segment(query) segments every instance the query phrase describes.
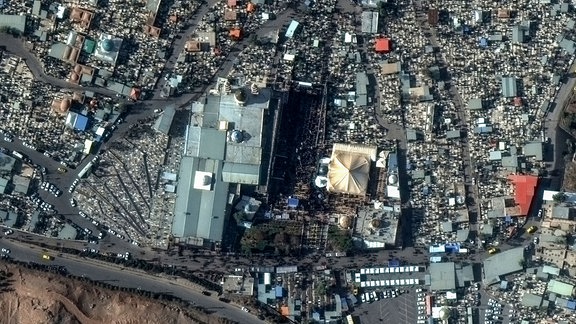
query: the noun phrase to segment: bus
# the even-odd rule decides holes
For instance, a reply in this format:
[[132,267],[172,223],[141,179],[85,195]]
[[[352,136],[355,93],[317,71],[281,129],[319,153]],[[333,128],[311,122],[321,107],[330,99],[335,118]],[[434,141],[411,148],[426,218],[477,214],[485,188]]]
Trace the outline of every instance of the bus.
[[93,162],[89,162],[80,172],[78,175],[78,178],[83,178],[87,173],[91,171],[93,164]]
[[432,314],[432,310],[433,296],[431,295],[427,295],[425,300],[426,310],[426,314],[427,316],[431,316]]
[[19,153],[21,152],[14,151],[13,150],[12,155],[20,159],[23,159],[24,158],[23,154]]

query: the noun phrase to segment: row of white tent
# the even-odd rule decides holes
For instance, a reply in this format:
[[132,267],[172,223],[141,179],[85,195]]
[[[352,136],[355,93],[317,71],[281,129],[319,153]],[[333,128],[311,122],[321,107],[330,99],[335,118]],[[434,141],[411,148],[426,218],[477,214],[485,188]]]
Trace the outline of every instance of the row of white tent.
[[400,286],[415,285],[419,285],[421,280],[417,279],[396,279],[394,280],[380,280],[362,281],[358,283],[360,283],[360,287],[364,288],[365,287],[387,287]]
[[401,267],[393,267],[371,268],[361,268],[360,270],[360,274],[375,274],[396,273],[403,273],[420,272],[420,267],[418,266],[405,266]]

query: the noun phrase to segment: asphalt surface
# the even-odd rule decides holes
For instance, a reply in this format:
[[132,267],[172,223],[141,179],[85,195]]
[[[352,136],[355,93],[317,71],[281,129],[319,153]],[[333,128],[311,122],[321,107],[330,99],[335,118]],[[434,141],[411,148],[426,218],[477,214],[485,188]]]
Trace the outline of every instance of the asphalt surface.
[[413,289],[404,294],[401,294],[395,298],[380,299],[371,303],[363,303],[357,306],[354,314],[360,314],[363,323],[417,323],[417,295]]
[[[64,266],[72,275],[83,276],[93,280],[105,282],[118,286],[130,288],[135,288],[153,292],[170,294],[196,305],[203,307],[220,315],[241,323],[249,324],[254,323],[265,323],[250,313],[246,313],[233,304],[221,302],[215,297],[209,297],[204,295],[196,289],[166,278],[150,275],[127,268],[90,259],[86,259],[66,254],[57,254],[52,251],[47,252],[38,247],[11,240],[4,237],[0,242],[0,246],[11,250],[10,256],[16,260]],[[41,258],[45,253],[55,257],[53,261],[46,261]]]

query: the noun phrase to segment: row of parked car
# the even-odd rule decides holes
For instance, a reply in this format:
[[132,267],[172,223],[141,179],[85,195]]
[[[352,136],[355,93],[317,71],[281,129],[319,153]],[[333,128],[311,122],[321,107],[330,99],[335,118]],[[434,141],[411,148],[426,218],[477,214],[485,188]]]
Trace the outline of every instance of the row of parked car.
[[416,292],[417,294],[417,324],[424,324],[426,321],[426,302],[425,300],[426,296],[423,290],[419,288]]
[[53,208],[54,206],[44,201],[39,197],[38,193],[33,193],[30,198],[33,204],[38,207],[42,210],[46,212],[53,210]]
[[489,299],[488,304],[488,306],[485,312],[485,316],[484,323],[487,324],[498,324],[502,323],[503,317],[502,318],[503,305],[501,304],[497,301],[493,299]]
[[49,192],[56,197],[59,197],[62,193],[63,192],[54,185],[46,181],[43,182],[42,182],[40,187],[41,189]]
[[72,193],[79,182],[81,180],[77,178],[77,180],[76,178],[70,187],[68,191],[70,193]]
[[403,292],[398,289],[388,289],[390,290],[376,291],[366,292],[361,295],[361,300],[363,303],[368,302],[372,302],[377,301],[381,299],[395,298]]

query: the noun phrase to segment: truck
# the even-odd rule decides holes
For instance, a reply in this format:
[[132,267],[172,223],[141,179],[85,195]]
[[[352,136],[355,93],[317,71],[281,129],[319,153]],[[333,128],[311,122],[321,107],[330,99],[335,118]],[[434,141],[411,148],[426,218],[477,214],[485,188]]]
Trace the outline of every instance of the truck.
[[43,254],[42,257],[42,259],[49,261],[55,260],[54,259],[54,257],[50,255],[46,254]]

